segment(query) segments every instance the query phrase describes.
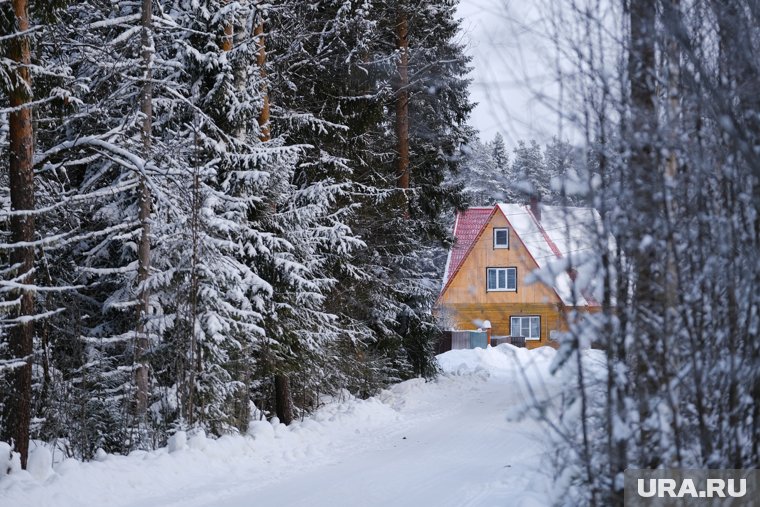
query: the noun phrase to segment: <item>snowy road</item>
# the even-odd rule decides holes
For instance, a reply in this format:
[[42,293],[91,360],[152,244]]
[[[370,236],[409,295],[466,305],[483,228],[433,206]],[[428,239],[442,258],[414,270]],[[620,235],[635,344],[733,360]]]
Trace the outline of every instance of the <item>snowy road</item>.
[[514,389],[503,379],[492,378],[482,383],[466,383],[458,389],[432,389],[424,395],[420,406],[402,412],[404,420],[402,429],[394,428],[374,436],[371,448],[338,456],[335,463],[287,475],[277,482],[258,488],[253,485],[226,498],[203,499],[184,505],[204,506],[251,507],[253,501],[288,506],[469,506],[526,505],[528,499],[534,496],[531,490],[544,485],[534,469],[544,451],[533,424],[508,423],[504,415],[518,400]]
[[289,427],[260,423],[249,437],[226,437],[215,441],[201,436],[152,453],[134,453],[128,457],[110,456],[96,463],[63,462],[42,482],[20,480],[9,486],[0,482],[0,506],[77,507],[108,505],[112,507],[254,507],[260,505],[327,507],[382,506],[546,506],[550,469],[543,461],[547,443],[542,428],[534,420],[513,420],[514,413],[522,404],[526,378],[534,389],[551,391],[556,383],[546,372],[552,352],[520,352],[521,359],[502,347],[485,351],[457,351],[441,356],[442,366],[449,372],[430,384],[418,379],[402,383],[368,401],[349,400],[323,408],[313,418]]

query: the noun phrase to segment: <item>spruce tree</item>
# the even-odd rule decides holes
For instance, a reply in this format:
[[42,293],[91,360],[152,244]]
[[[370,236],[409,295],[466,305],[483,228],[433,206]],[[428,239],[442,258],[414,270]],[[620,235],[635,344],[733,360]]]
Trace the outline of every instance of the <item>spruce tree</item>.
[[535,140],[531,140],[528,145],[522,139],[514,150],[514,159],[512,165],[512,174],[516,181],[515,186],[523,196],[523,200],[527,201],[531,197],[536,197],[540,200],[548,199],[551,195],[550,178],[547,173],[541,148]]
[[492,158],[497,169],[504,172],[508,171],[509,167],[509,156],[504,141],[503,136],[497,132],[490,144]]

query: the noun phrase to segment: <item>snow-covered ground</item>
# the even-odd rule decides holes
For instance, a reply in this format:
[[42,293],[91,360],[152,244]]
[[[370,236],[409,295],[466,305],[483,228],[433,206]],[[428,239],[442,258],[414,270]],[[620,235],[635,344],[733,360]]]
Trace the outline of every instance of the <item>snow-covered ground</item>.
[[418,379],[399,384],[368,400],[347,399],[330,403],[309,418],[289,426],[264,422],[253,423],[248,435],[216,439],[178,434],[168,447],[152,452],[135,452],[127,456],[100,455],[97,461],[83,463],[69,459],[49,467],[49,451],[39,448],[32,454],[30,472],[16,471],[0,479],[0,507],[84,507],[88,506],[131,507],[163,506],[192,507],[248,507],[256,505],[302,506],[539,506],[548,504],[552,470],[544,458],[548,444],[545,428],[532,419],[518,417],[526,402],[535,396],[543,397],[561,390],[561,380],[547,373],[555,351],[545,348],[530,351],[503,345],[496,348],[452,351],[438,357],[444,373],[433,383]]

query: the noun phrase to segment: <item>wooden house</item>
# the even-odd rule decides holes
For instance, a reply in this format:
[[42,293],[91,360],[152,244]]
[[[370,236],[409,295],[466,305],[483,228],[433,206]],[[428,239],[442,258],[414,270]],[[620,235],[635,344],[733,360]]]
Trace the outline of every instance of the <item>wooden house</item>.
[[455,244],[449,253],[441,292],[436,304],[436,314],[445,329],[471,329],[482,327],[484,322],[490,321],[490,336],[523,336],[528,348],[546,345],[556,346],[556,332],[568,330],[568,320],[600,309],[598,289],[599,284],[592,271],[598,266],[596,231],[600,215],[595,210],[588,208],[545,206],[533,201],[530,205],[500,204],[490,207],[474,207],[458,213],[454,228]]

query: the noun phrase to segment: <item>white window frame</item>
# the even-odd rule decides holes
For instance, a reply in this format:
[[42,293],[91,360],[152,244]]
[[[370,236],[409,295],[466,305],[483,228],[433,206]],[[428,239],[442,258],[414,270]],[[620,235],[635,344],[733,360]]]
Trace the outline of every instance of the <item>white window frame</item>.
[[[539,341],[541,340],[541,317],[538,315],[512,315],[510,318],[510,336],[523,336],[526,340]],[[533,325],[530,321],[534,319],[538,321],[537,330],[538,328],[538,336],[532,336]],[[523,327],[523,320],[528,319],[528,327],[530,336],[526,336],[522,331]],[[516,334],[513,330],[515,326],[514,321],[519,321],[520,332]]]
[[[517,267],[489,267],[486,272],[486,288],[487,292],[517,292]],[[489,285],[489,278],[492,271],[496,271],[496,288],[491,288]],[[508,282],[509,278],[508,274],[509,270],[514,272],[514,287],[508,287]],[[499,283],[499,272],[504,271],[504,287],[498,287]]]
[[[509,249],[509,228],[493,228],[493,249]],[[497,232],[506,230],[506,244],[500,245],[497,242]]]

